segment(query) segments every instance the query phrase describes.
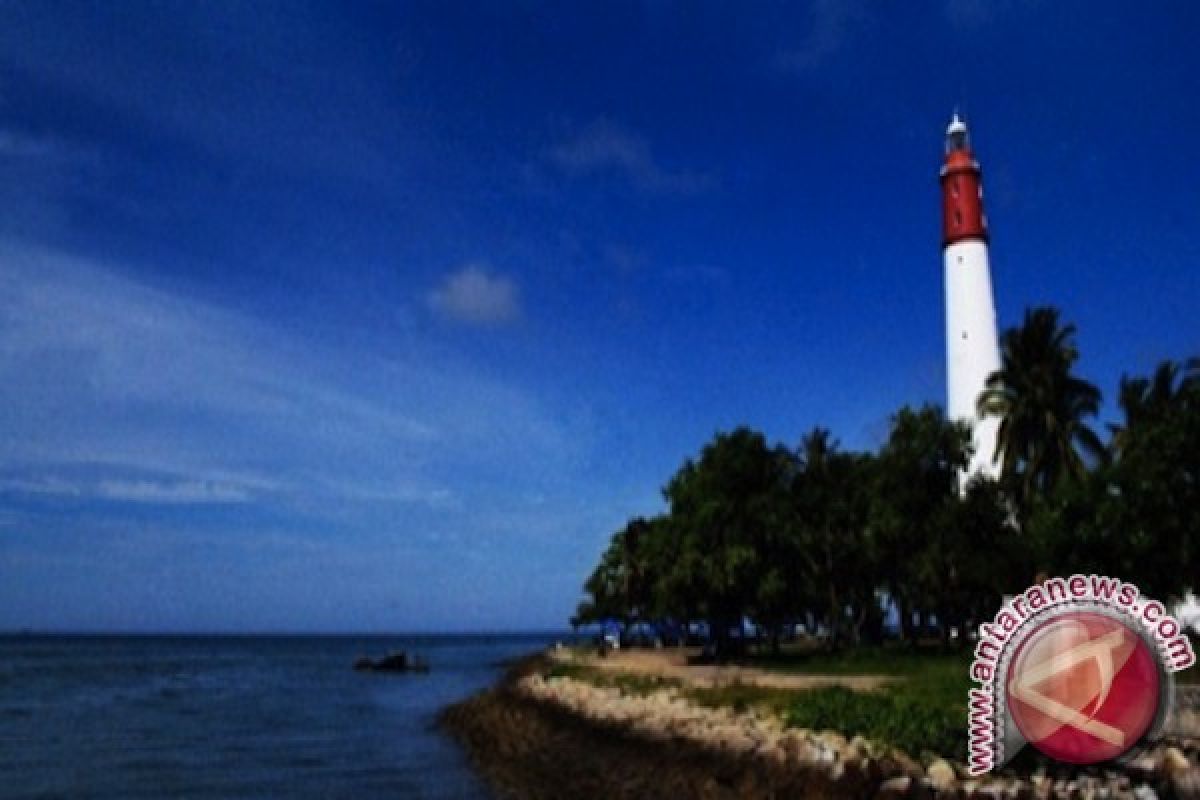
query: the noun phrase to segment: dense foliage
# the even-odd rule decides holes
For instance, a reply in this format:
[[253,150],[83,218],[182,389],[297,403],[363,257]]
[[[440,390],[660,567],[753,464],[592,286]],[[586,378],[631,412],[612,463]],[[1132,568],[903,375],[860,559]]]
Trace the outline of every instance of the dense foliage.
[[902,637],[933,633],[946,637],[995,613],[1004,594],[1019,590],[1040,575],[1094,571],[1134,581],[1146,592],[1168,600],[1193,586],[1200,570],[1200,362],[1163,363],[1150,378],[1122,378],[1118,399],[1124,418],[1105,444],[1088,425],[1099,409],[1100,391],[1075,375],[1074,326],[1063,325],[1054,309],[1035,309],[1002,337],[1002,365],[979,398],[980,413],[1000,416],[998,482],[977,476],[962,488],[959,477],[970,456],[970,428],[947,419],[939,407],[902,408],[892,416],[887,440],[877,452],[844,451],[828,430],[815,428],[794,447],[769,443],[763,434],[744,427],[718,434],[668,480],[663,491],[668,510],[655,518],[635,518],[617,532],[585,586],[587,596],[573,622],[616,620],[621,624],[651,623],[663,631],[703,623],[721,654],[741,649],[746,621],[771,644],[801,624],[826,631],[831,646],[881,639],[885,597],[898,610]]

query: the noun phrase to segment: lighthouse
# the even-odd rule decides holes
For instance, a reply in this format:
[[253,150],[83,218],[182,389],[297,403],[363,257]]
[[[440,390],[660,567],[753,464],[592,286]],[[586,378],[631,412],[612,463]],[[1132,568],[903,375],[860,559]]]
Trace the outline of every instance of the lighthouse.
[[1001,367],[989,260],[987,224],[983,209],[983,198],[980,166],[973,155],[966,123],[955,113],[946,130],[944,162],[940,172],[943,219],[942,242],[945,286],[948,418],[971,423],[974,451],[960,484],[964,489],[968,479],[978,473],[994,478],[999,473],[999,462],[994,459],[999,421],[995,416],[980,417],[977,411],[977,401],[990,375]]

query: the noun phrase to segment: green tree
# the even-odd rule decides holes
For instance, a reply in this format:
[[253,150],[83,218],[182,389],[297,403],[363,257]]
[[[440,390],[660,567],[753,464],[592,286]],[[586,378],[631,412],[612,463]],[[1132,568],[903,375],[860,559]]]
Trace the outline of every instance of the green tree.
[[659,515],[646,521],[646,528],[639,537],[637,557],[644,577],[643,618],[647,620],[663,620],[670,619],[686,621],[696,604],[689,602],[685,584],[675,585],[674,578],[679,574],[680,544],[675,525],[668,515]]
[[[980,476],[970,481],[963,493],[955,492],[943,500],[933,512],[928,525],[928,537],[920,554],[915,560],[918,584],[927,607],[937,615],[945,641],[952,627],[963,633],[986,618],[990,618],[1000,606],[1004,595],[1021,589],[1031,581],[1034,573],[1027,543],[1009,522],[1009,514],[1004,496],[996,482]],[[959,645],[967,643],[965,636],[959,636]]]
[[1019,515],[1024,519],[1034,498],[1048,494],[1062,480],[1083,477],[1087,470],[1086,457],[1101,461],[1106,449],[1084,420],[1096,415],[1102,395],[1096,387],[1072,372],[1079,355],[1074,343],[1075,326],[1061,324],[1058,310],[1044,307],[1028,310],[1021,325],[1006,331],[1001,339],[1002,367],[990,376],[978,403],[980,413],[1001,417],[995,457],[1001,459],[1001,479],[1013,496]]
[[1180,595],[1200,572],[1200,457],[1200,366],[1194,361],[1185,366],[1169,362],[1161,363],[1150,377],[1122,378],[1119,399],[1125,419],[1113,429],[1113,459],[1082,479],[1064,483],[1036,508],[1030,519],[1029,537],[1053,572],[1091,571],[1117,575],[1136,583],[1147,593],[1163,598]]
[[623,583],[621,576],[620,549],[615,542],[610,542],[597,565],[584,583],[584,590],[589,598],[580,602],[571,623],[576,626],[611,619],[626,619],[627,613],[619,588]]
[[577,623],[595,622],[607,619],[616,619],[625,627],[635,621],[647,621],[652,600],[656,566],[647,555],[652,552],[649,540],[655,524],[641,517],[635,517],[629,521],[623,529],[614,534],[598,565],[585,583],[584,589],[591,598],[578,606],[575,619]]
[[777,511],[785,473],[778,451],[768,446],[762,434],[743,427],[726,434],[719,434],[702,451],[697,461],[687,461],[665,487],[664,494],[670,506],[670,515],[679,535],[678,571],[670,578],[673,585],[687,586],[700,601],[700,611],[708,623],[720,657],[742,647],[741,639],[731,639],[730,633],[762,599],[758,592],[764,571],[767,543],[778,520]]
[[758,560],[758,574],[749,612],[756,623],[768,632],[772,651],[779,653],[781,637],[789,625],[793,624],[810,599],[810,577],[803,556],[795,522],[795,509],[791,500],[790,489],[798,468],[794,455],[785,448],[777,445],[772,452],[775,471],[769,486],[762,494],[759,509],[764,525],[759,527],[755,547]]
[[[933,611],[945,574],[939,574],[945,541],[953,532],[950,507],[959,499],[958,483],[960,471],[967,466],[970,454],[970,431],[965,425],[948,420],[939,406],[927,405],[918,410],[905,406],[892,416],[888,440],[881,449],[876,479],[871,494],[871,527],[880,556],[881,580],[899,610],[902,636],[913,638],[910,622],[914,611],[921,608]],[[938,568],[929,568],[930,563],[938,564]]]
[[867,531],[871,459],[865,455],[841,451],[828,430],[817,427],[804,437],[797,453],[799,469],[791,483],[797,530],[796,547],[813,592],[823,599],[823,617],[829,629],[829,643],[836,649],[851,632],[855,637],[872,612],[877,581]]
[[1115,439],[1117,454],[1105,488],[1103,517],[1097,526],[1117,542],[1130,577],[1138,581],[1145,591],[1164,597],[1177,596],[1200,576],[1200,453],[1200,361],[1192,360],[1186,365],[1162,363],[1149,379],[1122,381],[1121,403],[1126,419]]

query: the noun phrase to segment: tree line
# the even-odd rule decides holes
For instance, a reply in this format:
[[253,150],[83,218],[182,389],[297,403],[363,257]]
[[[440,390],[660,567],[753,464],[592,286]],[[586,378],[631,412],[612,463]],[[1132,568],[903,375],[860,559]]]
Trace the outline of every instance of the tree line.
[[1092,571],[1134,581],[1147,593],[1166,600],[1180,595],[1200,579],[1200,361],[1164,362],[1148,377],[1122,377],[1117,400],[1124,419],[1101,436],[1091,425],[1100,408],[1101,391],[1076,374],[1075,330],[1053,308],[1036,308],[1001,338],[1002,363],[979,397],[979,413],[998,416],[998,479],[975,476],[963,487],[959,479],[971,456],[970,425],[948,419],[939,406],[902,407],[891,416],[887,440],[874,452],[844,450],[829,430],[816,426],[792,448],[745,427],[718,434],[673,474],[662,489],[668,510],[658,516],[633,518],[614,535],[588,580],[573,625],[604,620],[675,627],[703,622],[720,654],[740,649],[743,620],[750,620],[774,646],[798,623],[823,626],[832,647],[881,640],[884,630],[883,597],[899,611],[900,634],[914,641],[935,626],[943,638],[994,614],[1005,594],[1019,591],[1041,575]]

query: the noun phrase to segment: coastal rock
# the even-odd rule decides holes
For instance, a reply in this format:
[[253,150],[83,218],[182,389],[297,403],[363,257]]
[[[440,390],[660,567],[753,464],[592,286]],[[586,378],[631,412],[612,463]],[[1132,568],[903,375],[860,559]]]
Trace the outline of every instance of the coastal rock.
[[1200,800],[1200,767],[1190,767],[1183,769],[1178,769],[1168,775],[1168,783],[1174,796],[1180,800]]
[[777,742],[765,745],[759,749],[756,755],[775,766],[782,767],[786,765],[788,760],[788,754]]
[[848,745],[847,739],[839,733],[832,731],[822,731],[815,736],[822,743],[839,753],[844,751]]
[[1029,782],[1018,780],[1011,786],[1007,795],[1015,800],[1037,800],[1041,797]]
[[800,732],[793,731],[786,734],[780,741],[780,747],[786,754],[790,762],[800,765],[812,764],[816,759],[815,749],[807,736]]
[[1126,765],[1127,770],[1136,777],[1142,780],[1149,780],[1157,771],[1161,763],[1162,753],[1155,751],[1148,751],[1141,754]]
[[926,777],[928,782],[932,787],[940,792],[945,792],[957,786],[957,776],[953,767],[945,759],[937,758],[929,766],[926,771]]
[[1180,749],[1172,746],[1165,749],[1162,754],[1160,769],[1168,775],[1171,775],[1177,772],[1189,770],[1191,766],[1190,762]]
[[754,740],[742,732],[735,729],[722,732],[720,736],[715,741],[720,747],[727,751],[739,754],[753,751],[756,747]]
[[963,786],[964,791],[970,800],[1001,800],[1007,796],[1007,787],[1003,780],[992,780],[981,784],[973,781],[973,785],[969,787],[965,784]]
[[657,796],[740,798],[807,796],[829,797],[944,798],[991,800],[1038,800],[1054,798],[1129,800],[1200,800],[1200,768],[1195,759],[1196,739],[1173,737],[1129,763],[1102,768],[1043,765],[1023,774],[1011,765],[1000,774],[972,777],[964,765],[934,755],[926,768],[907,754],[859,735],[848,737],[836,731],[787,728],[778,716],[756,709],[739,711],[727,706],[714,708],[693,703],[679,688],[664,688],[640,694],[567,676],[545,677],[535,671],[513,681],[517,692],[544,708],[554,707],[625,742],[631,747],[659,753],[662,758],[699,759],[713,765],[703,784],[688,779],[688,790],[668,791],[651,776],[620,784],[614,796],[636,798],[635,785]]
[[914,782],[911,776],[901,775],[886,780],[881,783],[875,796],[877,800],[905,800],[912,796]]
[[924,770],[919,762],[900,750],[892,749],[881,760],[881,769],[884,774],[895,774],[900,773],[908,776],[919,782],[926,776]]
[[877,785],[877,777],[873,779],[868,770],[866,762],[861,760],[842,760],[835,763],[829,773],[836,795],[842,797],[861,797],[868,796],[870,787]]

